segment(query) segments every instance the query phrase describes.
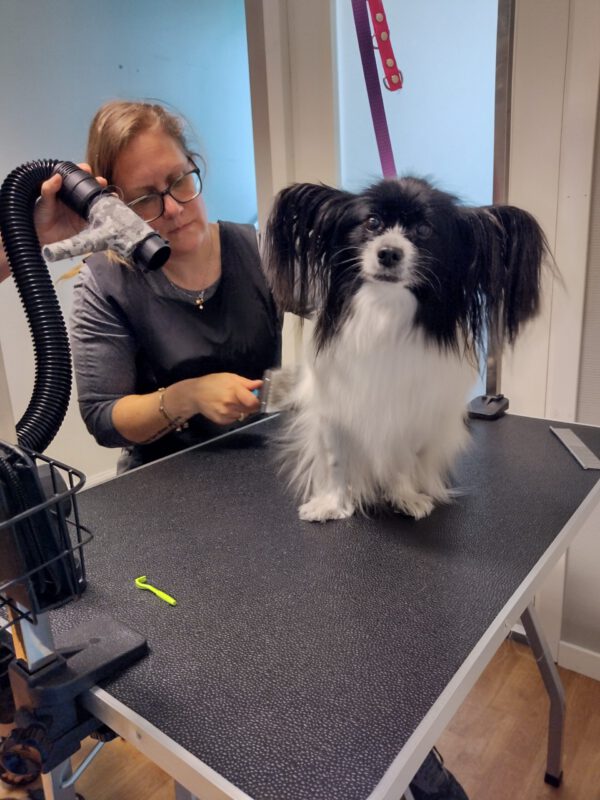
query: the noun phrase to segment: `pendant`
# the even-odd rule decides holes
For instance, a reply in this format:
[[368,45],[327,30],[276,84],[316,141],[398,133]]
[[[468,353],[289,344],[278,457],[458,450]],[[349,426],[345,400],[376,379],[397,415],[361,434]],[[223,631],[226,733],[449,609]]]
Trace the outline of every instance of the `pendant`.
[[195,299],[195,304],[198,310],[202,311],[204,307],[204,291],[202,291]]

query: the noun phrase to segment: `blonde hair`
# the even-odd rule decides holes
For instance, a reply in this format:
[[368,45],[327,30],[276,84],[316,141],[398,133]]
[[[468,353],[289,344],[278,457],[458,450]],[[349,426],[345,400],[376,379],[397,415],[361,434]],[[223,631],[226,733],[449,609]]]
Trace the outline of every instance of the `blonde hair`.
[[[154,102],[114,100],[106,103],[99,108],[91,122],[88,137],[86,160],[91,167],[93,175],[105,177],[109,185],[113,185],[113,174],[117,158],[137,134],[150,130],[157,129],[174,140],[185,154],[195,162],[205,163],[201,156],[191,150],[186,137],[186,124],[182,117],[168,111],[163,105]],[[83,266],[82,262],[59,277],[59,280],[75,277]],[[111,250],[105,252],[110,261],[131,265]]]
[[161,104],[142,101],[113,100],[106,103],[97,111],[91,123],[89,131],[86,160],[90,164],[93,174],[105,177],[109,184],[113,184],[113,176],[115,164],[118,157],[136,135],[147,130],[158,129],[175,141],[186,155],[192,159],[198,158],[198,154],[192,152],[188,144],[185,132],[185,124],[182,118],[168,111]]

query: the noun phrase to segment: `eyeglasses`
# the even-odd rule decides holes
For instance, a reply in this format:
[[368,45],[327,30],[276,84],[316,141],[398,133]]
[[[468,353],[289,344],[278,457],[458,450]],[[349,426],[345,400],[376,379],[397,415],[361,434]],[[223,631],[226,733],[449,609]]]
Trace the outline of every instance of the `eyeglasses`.
[[195,168],[177,178],[163,192],[153,192],[135,199],[127,204],[133,210],[146,222],[151,222],[159,218],[165,211],[164,199],[167,194],[180,204],[188,203],[200,195],[202,191],[202,182],[199,169]]

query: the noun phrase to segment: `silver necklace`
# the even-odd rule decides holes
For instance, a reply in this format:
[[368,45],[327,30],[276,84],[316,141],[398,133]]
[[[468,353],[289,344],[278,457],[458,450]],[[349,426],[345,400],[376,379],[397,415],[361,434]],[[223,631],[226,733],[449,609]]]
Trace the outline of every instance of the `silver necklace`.
[[193,301],[194,304],[199,311],[204,310],[205,301],[209,299],[214,293],[219,282],[219,279],[213,284],[200,291],[187,289],[181,287],[174,283],[163,273],[164,277],[172,288],[180,294]]

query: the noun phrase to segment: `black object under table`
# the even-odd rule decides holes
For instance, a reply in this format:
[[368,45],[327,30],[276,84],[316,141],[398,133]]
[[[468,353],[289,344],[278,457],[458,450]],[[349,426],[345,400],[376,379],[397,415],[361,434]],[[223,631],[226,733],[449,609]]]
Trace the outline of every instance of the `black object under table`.
[[[176,778],[178,797],[272,800],[399,800],[419,765],[509,631],[528,610],[534,594],[598,502],[597,472],[583,470],[549,429],[548,421],[510,415],[493,422],[471,421],[472,445],[458,463],[453,481],[464,493],[422,521],[387,512],[318,524],[300,521],[293,496],[279,478],[270,441],[280,422],[272,417],[216,440],[119,477],[80,494],[80,518],[96,535],[87,552],[89,586],[82,599],[52,615],[56,638],[76,624],[106,613],[147,637],[151,653],[117,677],[85,694],[84,706]],[[175,608],[133,584],[139,575],[177,599]],[[594,452],[600,452],[600,429],[570,425]],[[535,621],[525,618],[528,635],[536,631]]]

